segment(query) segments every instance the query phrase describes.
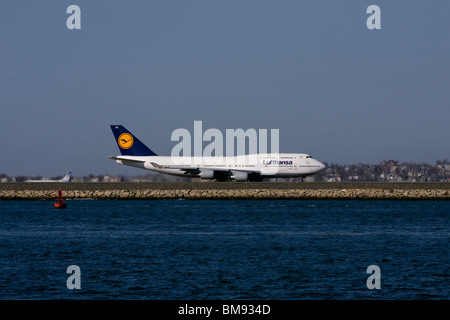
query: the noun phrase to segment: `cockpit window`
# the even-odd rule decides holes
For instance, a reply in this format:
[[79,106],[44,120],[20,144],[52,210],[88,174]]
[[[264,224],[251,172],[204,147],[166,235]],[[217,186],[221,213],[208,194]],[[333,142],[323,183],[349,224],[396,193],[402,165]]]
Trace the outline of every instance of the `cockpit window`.
[[307,158],[313,158],[313,157],[308,155],[308,156],[305,157]]

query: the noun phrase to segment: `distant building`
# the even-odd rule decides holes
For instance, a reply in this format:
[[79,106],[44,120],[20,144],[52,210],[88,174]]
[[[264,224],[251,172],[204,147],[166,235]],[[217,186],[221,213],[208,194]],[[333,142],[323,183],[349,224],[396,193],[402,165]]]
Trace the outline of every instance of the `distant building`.
[[104,182],[122,182],[123,180],[124,179],[120,176],[104,176],[103,180],[101,181]]

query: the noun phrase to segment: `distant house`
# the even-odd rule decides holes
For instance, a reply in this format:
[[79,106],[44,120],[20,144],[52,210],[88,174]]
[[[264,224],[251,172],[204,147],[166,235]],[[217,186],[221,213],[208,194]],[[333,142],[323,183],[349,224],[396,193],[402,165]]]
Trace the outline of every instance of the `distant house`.
[[15,182],[16,182],[16,178],[14,177],[3,177],[0,179],[0,183]]

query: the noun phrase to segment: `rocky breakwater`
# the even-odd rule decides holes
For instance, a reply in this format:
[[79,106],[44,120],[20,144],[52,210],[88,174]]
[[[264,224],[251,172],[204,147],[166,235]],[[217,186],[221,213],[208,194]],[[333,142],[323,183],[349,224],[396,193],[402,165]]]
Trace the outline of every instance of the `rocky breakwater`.
[[450,184],[393,184],[385,183],[379,184],[373,183],[369,184],[355,183],[350,184],[336,183],[251,183],[188,183],[152,184],[148,183],[136,184],[119,183],[113,184],[92,184],[36,185],[11,183],[8,188],[3,185],[0,189],[0,200],[56,200],[57,189],[64,189],[64,199],[115,199],[119,200],[152,199],[357,199],[436,200],[450,200]]

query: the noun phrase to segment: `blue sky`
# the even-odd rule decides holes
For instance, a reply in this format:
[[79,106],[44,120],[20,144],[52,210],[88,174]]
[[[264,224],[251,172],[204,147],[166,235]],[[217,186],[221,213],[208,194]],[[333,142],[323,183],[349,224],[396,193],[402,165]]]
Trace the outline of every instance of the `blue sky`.
[[[72,169],[74,175],[101,174],[145,174],[145,171],[117,165],[105,156],[119,154],[109,124],[123,124],[158,154],[169,155],[176,143],[170,140],[173,129],[184,128],[193,131],[194,120],[203,120],[203,129],[280,129],[280,152],[307,152],[322,161],[337,163],[378,163],[384,159],[433,163],[438,159],[450,158],[450,36],[450,3],[446,1],[266,1],[262,0],[230,1],[80,1],[6,1],[2,2],[0,14],[0,103],[1,112],[0,172],[12,175],[60,175]],[[373,3],[381,7],[381,30],[368,30],[366,8]],[[81,7],[81,30],[68,30],[66,9],[71,3]]]

